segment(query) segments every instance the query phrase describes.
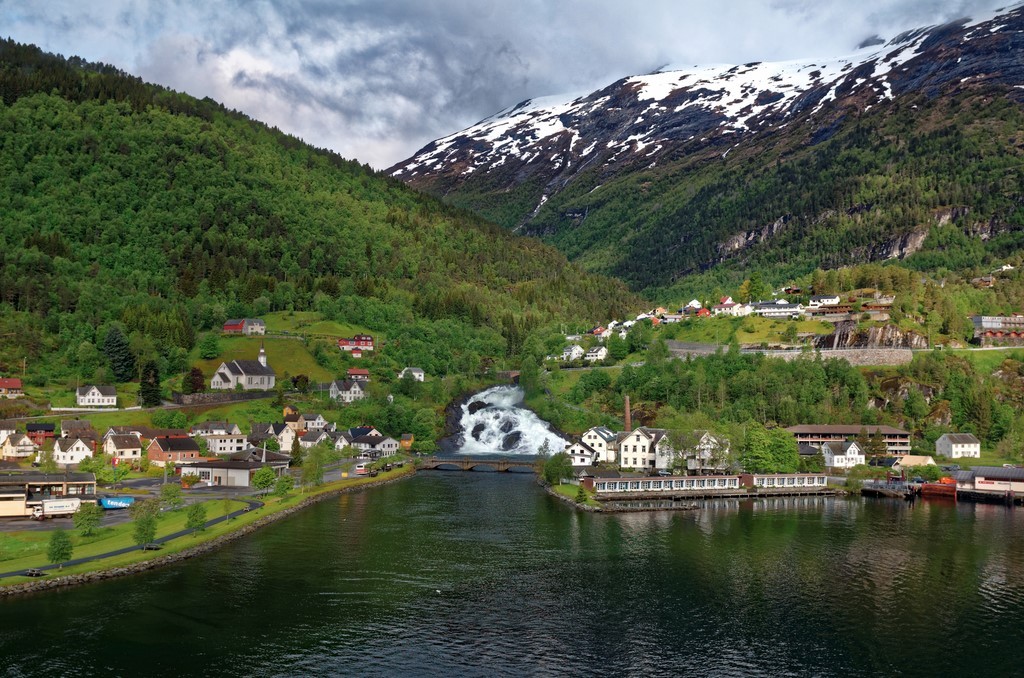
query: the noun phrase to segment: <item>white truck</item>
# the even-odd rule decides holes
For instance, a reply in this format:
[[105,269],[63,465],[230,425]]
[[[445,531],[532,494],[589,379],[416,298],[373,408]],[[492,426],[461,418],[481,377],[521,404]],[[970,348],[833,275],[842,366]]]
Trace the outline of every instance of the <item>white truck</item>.
[[41,505],[33,508],[32,514],[32,518],[38,520],[42,520],[50,518],[65,517],[70,516],[77,512],[81,506],[81,498],[62,498],[60,499],[46,499],[42,501]]

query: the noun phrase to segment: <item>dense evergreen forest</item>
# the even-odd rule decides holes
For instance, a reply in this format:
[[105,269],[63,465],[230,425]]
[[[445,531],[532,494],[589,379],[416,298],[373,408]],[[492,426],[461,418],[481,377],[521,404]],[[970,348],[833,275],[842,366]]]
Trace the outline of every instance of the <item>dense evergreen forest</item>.
[[47,361],[46,376],[58,378],[101,345],[110,326],[117,325],[131,341],[139,359],[160,356],[165,373],[184,369],[183,357],[202,330],[218,327],[227,317],[256,316],[274,310],[317,310],[327,318],[380,330],[444,322],[430,336],[454,337],[453,351],[472,343],[501,347],[499,358],[516,355],[529,329],[546,322],[620,316],[639,302],[621,283],[583,272],[550,246],[516,236],[469,213],[417,193],[355,162],[306,144],[218,104],[145,83],[110,66],[59,57],[7,39],[0,48],[0,372],[44,356],[62,356],[62,361]]

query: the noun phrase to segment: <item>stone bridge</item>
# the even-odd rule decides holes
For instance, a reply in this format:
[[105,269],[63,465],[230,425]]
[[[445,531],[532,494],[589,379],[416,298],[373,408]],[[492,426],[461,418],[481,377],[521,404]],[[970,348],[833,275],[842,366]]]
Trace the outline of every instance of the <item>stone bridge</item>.
[[421,458],[417,467],[420,470],[459,470],[463,471],[484,470],[491,470],[501,472],[507,472],[513,469],[535,471],[535,459],[531,458],[526,459],[501,457],[452,457],[448,458],[433,456]]

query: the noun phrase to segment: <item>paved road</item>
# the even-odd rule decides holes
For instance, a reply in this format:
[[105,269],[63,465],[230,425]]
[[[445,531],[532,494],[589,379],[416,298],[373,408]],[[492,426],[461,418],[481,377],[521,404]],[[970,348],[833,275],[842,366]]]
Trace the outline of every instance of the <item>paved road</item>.
[[[91,562],[120,555],[141,549],[141,546],[136,545],[112,551],[83,558],[74,559],[60,565],[46,565],[34,569],[49,571],[58,569],[63,565],[72,566]],[[229,519],[237,517],[251,510],[260,508],[264,505],[262,502],[249,499],[242,499],[246,502],[247,507],[223,516],[207,521],[204,527],[208,528]],[[177,538],[193,534],[193,530],[186,529],[155,539],[154,543],[163,544]],[[0,573],[0,578],[15,576],[25,576],[26,569]]]

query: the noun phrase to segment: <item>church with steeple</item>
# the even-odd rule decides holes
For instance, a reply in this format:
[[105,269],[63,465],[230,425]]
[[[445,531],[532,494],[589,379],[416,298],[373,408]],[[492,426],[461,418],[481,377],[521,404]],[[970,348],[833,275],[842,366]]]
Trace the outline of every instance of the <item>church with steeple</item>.
[[274,388],[276,381],[275,371],[269,366],[265,349],[261,341],[261,345],[257,360],[237,360],[221,363],[211,380],[210,387],[214,390],[231,390],[239,387],[243,390],[269,390]]

